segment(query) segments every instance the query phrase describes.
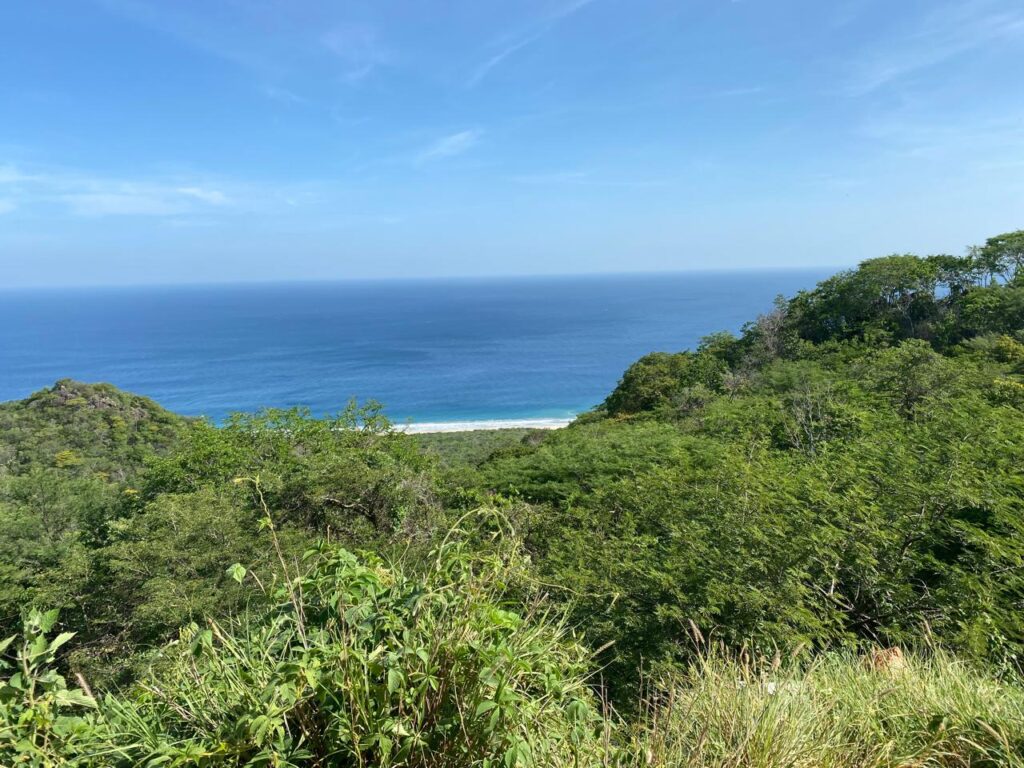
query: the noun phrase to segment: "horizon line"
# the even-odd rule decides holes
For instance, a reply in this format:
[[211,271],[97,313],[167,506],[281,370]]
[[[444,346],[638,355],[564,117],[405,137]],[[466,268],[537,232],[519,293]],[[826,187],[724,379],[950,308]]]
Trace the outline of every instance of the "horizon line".
[[194,281],[53,284],[46,283],[0,286],[0,293],[13,293],[35,291],[104,290],[253,287],[401,283],[486,282],[528,280],[555,280],[595,278],[675,276],[687,275],[786,272],[831,272],[850,269],[857,265],[832,264],[812,266],[702,267],[662,270],[633,270],[589,272],[471,274],[364,277],[284,278]]

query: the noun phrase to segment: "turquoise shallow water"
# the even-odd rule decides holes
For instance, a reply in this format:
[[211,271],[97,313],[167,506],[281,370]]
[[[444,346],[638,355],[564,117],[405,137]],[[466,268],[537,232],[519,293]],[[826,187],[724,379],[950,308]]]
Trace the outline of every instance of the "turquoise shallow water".
[[391,419],[428,422],[563,418],[601,402],[629,363],[648,351],[692,348],[701,336],[717,330],[734,330],[770,307],[773,297],[813,286],[826,270],[538,278],[16,291],[0,293],[0,400],[20,398],[63,377],[110,383],[152,397],[175,412],[221,419],[230,411],[303,405],[319,415],[340,410],[351,397],[381,401]]

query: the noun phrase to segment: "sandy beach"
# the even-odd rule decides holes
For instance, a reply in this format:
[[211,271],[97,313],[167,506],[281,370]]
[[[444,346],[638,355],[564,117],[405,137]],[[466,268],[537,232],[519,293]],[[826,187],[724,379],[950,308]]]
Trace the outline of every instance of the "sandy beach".
[[485,430],[518,429],[558,429],[566,426],[573,420],[569,418],[540,418],[538,419],[481,420],[471,421],[429,422],[412,422],[395,426],[396,430],[411,434],[478,431]]

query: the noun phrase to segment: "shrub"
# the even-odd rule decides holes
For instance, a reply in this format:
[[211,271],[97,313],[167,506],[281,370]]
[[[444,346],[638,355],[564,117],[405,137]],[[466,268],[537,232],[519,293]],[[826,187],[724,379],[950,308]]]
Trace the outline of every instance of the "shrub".
[[[586,766],[701,768],[880,768],[1024,766],[1024,690],[1016,682],[985,675],[936,650],[925,656],[883,652],[870,664],[851,654],[830,654],[786,662],[708,651],[688,667],[648,689],[636,722],[629,724],[599,713],[585,679],[590,658],[538,604],[522,616],[504,605],[505,589],[519,580],[521,564],[514,555],[470,556],[462,543],[445,543],[433,553],[428,569],[419,573],[326,545],[313,552],[309,574],[283,583],[279,608],[264,616],[186,629],[179,644],[168,647],[161,668],[128,695],[95,702],[86,691],[69,688],[51,666],[69,633],[45,640],[57,613],[30,615],[11,676],[0,681],[0,765],[96,767],[132,766],[381,766],[490,768]],[[231,567],[233,577],[247,579],[241,566]]]
[[59,468],[63,468],[79,466],[83,463],[83,459],[76,451],[68,449],[57,452],[54,457],[54,465]]
[[1024,386],[1021,382],[1005,378],[998,378],[993,381],[992,386],[994,398],[997,402],[1004,404],[1013,406],[1024,411]]
[[[510,610],[503,594],[522,571],[517,548],[488,555],[471,555],[463,543],[447,541],[431,553],[428,566],[418,570],[388,564],[373,555],[357,556],[337,546],[323,545],[308,553],[309,568],[304,576],[281,580],[278,607],[265,615],[186,629],[148,678],[124,697],[109,696],[101,703],[101,720],[82,720],[74,726],[86,741],[63,753],[87,765],[468,766],[597,765],[606,751],[602,720],[586,682],[590,656],[538,602],[523,614]],[[36,740],[60,750],[61,723],[50,716],[35,726]],[[20,709],[3,709],[2,728],[20,728]],[[84,706],[92,701],[77,691],[53,694]],[[229,569],[237,579],[247,580],[243,567]]]

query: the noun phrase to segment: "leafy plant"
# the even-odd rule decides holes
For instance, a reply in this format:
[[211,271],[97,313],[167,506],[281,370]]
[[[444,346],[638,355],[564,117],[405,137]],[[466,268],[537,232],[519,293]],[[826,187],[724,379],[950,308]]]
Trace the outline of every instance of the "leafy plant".
[[[513,610],[502,594],[523,567],[512,548],[490,556],[475,556],[461,542],[449,540],[434,550],[427,570],[409,572],[369,554],[359,557],[339,547],[324,545],[307,553],[309,572],[280,585],[278,607],[266,616],[227,623],[212,621],[185,631],[165,670],[142,684],[134,696],[106,704],[123,743],[133,744],[133,758],[140,763],[167,761],[222,765],[496,766],[594,764],[602,748],[601,719],[587,681],[588,655],[538,602],[524,614]],[[231,567],[234,579],[247,578],[240,565]]]
[[0,642],[0,655],[14,648],[12,658],[0,659],[0,754],[0,764],[38,768],[68,765],[88,746],[98,724],[94,713],[98,705],[88,691],[78,687],[68,687],[65,679],[53,666],[58,650],[74,637],[74,632],[62,632],[51,640],[46,637],[57,622],[58,611],[52,610],[47,612],[33,611],[25,617],[22,637],[12,636]]

